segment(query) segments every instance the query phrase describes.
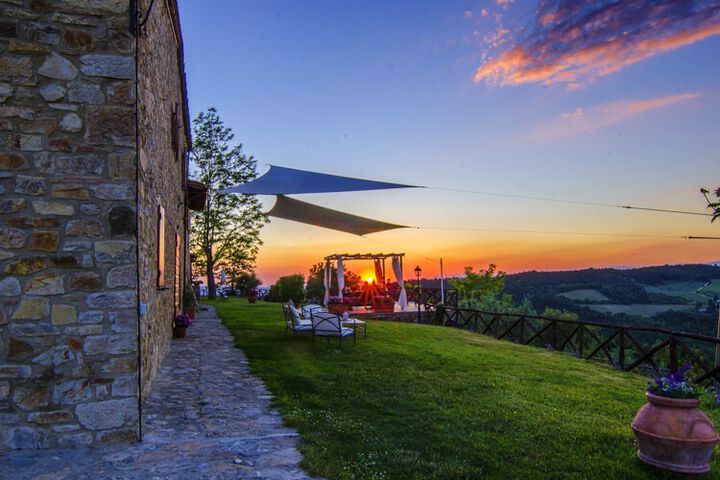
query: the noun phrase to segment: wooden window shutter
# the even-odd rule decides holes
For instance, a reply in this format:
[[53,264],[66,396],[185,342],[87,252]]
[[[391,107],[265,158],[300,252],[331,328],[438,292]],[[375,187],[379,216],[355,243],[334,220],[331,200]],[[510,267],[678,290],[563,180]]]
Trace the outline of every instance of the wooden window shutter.
[[157,288],[165,288],[165,214],[163,206],[158,206],[157,244]]
[[182,292],[181,275],[182,251],[181,246],[181,239],[180,235],[176,232],[175,239],[176,243],[175,256],[175,267],[174,290],[175,308],[177,313],[181,312],[181,294]]

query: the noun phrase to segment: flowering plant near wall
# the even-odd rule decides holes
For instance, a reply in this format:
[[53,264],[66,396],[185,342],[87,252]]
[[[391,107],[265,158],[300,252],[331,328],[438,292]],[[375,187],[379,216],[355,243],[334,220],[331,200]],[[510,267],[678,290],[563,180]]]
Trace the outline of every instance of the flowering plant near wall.
[[701,394],[701,390],[689,383],[686,376],[691,367],[688,363],[675,373],[671,373],[665,376],[653,379],[653,381],[648,383],[647,391],[652,394],[664,397],[680,399],[698,398]]
[[173,322],[173,327],[187,327],[191,326],[193,322],[192,320],[188,315],[184,314],[177,314],[179,315],[175,315]]

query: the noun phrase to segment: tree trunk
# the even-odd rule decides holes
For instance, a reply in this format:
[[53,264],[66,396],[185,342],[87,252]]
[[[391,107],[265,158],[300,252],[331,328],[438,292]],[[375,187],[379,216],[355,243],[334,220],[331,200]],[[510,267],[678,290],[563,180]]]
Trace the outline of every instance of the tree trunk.
[[207,269],[206,273],[208,285],[208,298],[211,300],[216,298],[216,293],[214,273],[214,262],[211,256],[208,256],[207,263]]

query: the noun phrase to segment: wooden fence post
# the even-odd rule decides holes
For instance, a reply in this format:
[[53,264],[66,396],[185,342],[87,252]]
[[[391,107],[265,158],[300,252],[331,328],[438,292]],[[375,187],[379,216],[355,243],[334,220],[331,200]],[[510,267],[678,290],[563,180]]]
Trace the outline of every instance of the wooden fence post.
[[625,371],[625,332],[624,328],[619,328],[619,365],[621,370]]

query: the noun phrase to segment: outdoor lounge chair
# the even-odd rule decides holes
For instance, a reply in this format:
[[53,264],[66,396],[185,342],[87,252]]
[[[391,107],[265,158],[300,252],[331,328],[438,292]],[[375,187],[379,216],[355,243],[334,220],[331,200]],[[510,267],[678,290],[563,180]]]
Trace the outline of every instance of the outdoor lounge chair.
[[309,319],[312,317],[312,313],[315,311],[323,311],[328,312],[327,308],[322,306],[323,305],[315,304],[307,304],[302,307],[303,315],[305,318]]
[[327,312],[314,312],[312,317],[313,343],[316,336],[322,336],[327,337],[329,342],[330,337],[338,337],[339,339],[340,346],[342,346],[342,340],[344,337],[352,335],[354,344],[356,343],[355,330],[351,328],[342,326],[342,322],[341,317],[336,314]]
[[283,310],[285,318],[286,324],[285,335],[289,329],[292,331],[293,335],[298,332],[313,332],[313,327],[312,322],[309,320],[301,318],[297,310],[292,306],[288,304],[282,304]]

